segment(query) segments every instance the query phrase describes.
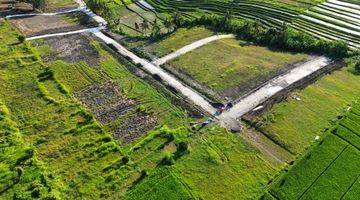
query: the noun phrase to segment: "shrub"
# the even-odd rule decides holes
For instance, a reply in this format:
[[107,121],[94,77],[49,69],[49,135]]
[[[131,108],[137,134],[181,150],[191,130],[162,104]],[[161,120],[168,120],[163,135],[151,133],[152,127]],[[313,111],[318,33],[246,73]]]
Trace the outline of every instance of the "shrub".
[[18,35],[18,39],[20,43],[23,43],[25,40],[26,39],[24,35]]
[[124,165],[128,163],[130,159],[128,156],[124,156],[121,160],[122,164],[124,164]]
[[169,166],[174,164],[175,162],[173,155],[169,152],[165,152],[165,154],[160,164],[165,165],[169,165]]
[[186,154],[189,153],[188,147],[188,143],[184,141],[177,144],[177,150],[174,154],[174,159],[177,159]]
[[355,55],[357,56],[352,57],[352,61],[354,64],[355,71],[358,73],[360,73],[360,55]]

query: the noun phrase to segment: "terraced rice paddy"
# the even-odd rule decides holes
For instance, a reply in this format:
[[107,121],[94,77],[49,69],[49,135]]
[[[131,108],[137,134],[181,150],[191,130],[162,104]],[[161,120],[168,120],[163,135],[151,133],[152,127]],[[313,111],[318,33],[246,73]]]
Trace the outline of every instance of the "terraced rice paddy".
[[166,197],[177,199],[236,199],[240,196],[246,198],[259,198],[266,190],[266,185],[272,175],[280,169],[269,163],[267,158],[247,143],[240,137],[236,135],[229,134],[216,125],[203,129],[200,134],[194,134],[189,141],[190,153],[176,161],[171,167],[159,168],[140,183],[134,187],[127,197],[130,199],[159,199],[159,195]]
[[[162,32],[166,31],[162,22],[162,15],[155,12],[151,10],[147,9],[138,3],[133,3],[130,1],[100,1],[104,8],[97,11],[99,13],[110,22],[110,24],[114,25],[113,29],[125,35],[133,37],[149,36],[152,33],[157,31]],[[93,0],[89,0],[90,5],[92,1],[95,4]]]
[[178,10],[183,13],[184,17],[191,18],[209,13],[221,15],[230,10],[234,18],[258,20],[265,26],[280,26],[284,23],[288,23],[293,27],[317,37],[332,40],[343,40],[349,43],[350,47],[359,47],[360,43],[359,15],[360,9],[358,2],[353,0],[347,1],[340,0],[318,1],[246,1],[236,1],[232,2],[224,1],[195,1],[191,0],[179,1],[168,1],[151,0],[149,1],[158,11],[171,14],[174,10]]
[[292,26],[299,30],[304,31],[318,37],[333,40],[343,40],[349,43],[350,46],[356,48],[360,47],[360,6],[358,1],[348,1],[331,0],[312,8],[292,22]]
[[183,12],[185,18],[192,18],[207,13],[219,14],[223,14],[230,10],[235,17],[243,19],[258,19],[265,24],[270,26],[275,25],[280,26],[284,22],[291,22],[297,15],[302,9],[298,9],[297,7],[290,7],[294,10],[284,8],[287,4],[282,4],[278,1],[272,4],[271,1],[264,2],[258,1],[236,1],[232,2],[222,1],[196,1],[190,0],[176,1],[166,0],[164,1],[156,0],[147,1],[160,12],[164,12],[170,14],[176,10]]

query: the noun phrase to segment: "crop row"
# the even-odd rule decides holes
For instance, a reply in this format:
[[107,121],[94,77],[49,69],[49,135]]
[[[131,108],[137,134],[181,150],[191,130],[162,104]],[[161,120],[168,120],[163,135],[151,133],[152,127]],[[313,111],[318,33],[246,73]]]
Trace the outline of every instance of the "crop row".
[[289,23],[296,18],[299,13],[295,11],[289,10],[279,7],[275,7],[270,4],[247,0],[245,1],[237,1],[229,3],[224,2],[212,1],[198,1],[186,0],[180,1],[158,0],[149,0],[148,2],[154,6],[158,11],[171,13],[175,10],[185,13],[204,13],[217,14],[222,15],[227,12],[231,12],[234,17],[246,19],[257,19],[264,22],[268,24],[279,26],[285,22]]
[[331,197],[338,199],[342,198],[349,199],[355,199],[356,195],[356,183],[359,177],[358,170],[360,163],[360,104],[359,102],[354,105],[332,130],[330,134],[321,141],[291,168],[289,172],[285,173],[280,179],[273,183],[269,192],[270,194],[278,199],[308,199],[310,198],[323,199]]
[[360,18],[358,14],[360,10],[359,2],[348,0],[337,1],[339,0],[332,0],[309,9],[306,13],[279,5],[265,2],[261,2],[253,0],[241,0],[228,2],[220,1],[202,1],[184,0],[180,1],[160,0],[148,0],[159,12],[172,13],[176,10],[182,13],[184,17],[189,18],[203,14],[214,14],[223,15],[227,12],[231,13],[233,17],[243,19],[258,20],[268,26],[280,26],[284,23],[289,23],[294,28],[298,30],[303,31],[319,38],[331,40],[343,40],[348,42],[349,46],[356,48],[360,47]]
[[347,42],[352,47],[356,48],[360,47],[360,17],[358,14],[360,10],[359,2],[351,1],[350,0],[344,1],[332,0],[313,8],[312,8],[303,15],[299,15],[299,16],[292,24],[293,27],[297,29],[302,30],[317,37],[332,40],[343,40]]

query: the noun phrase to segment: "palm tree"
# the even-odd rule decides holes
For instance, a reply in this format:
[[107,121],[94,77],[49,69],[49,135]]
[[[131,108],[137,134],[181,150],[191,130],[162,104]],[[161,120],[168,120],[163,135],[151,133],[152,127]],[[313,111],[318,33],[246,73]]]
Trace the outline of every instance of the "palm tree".
[[143,19],[142,24],[141,22],[141,27],[144,32],[144,34],[146,34],[146,30],[150,29],[149,28],[149,23],[147,19]]
[[172,16],[172,22],[176,27],[176,28],[182,25],[183,23],[183,19],[180,12],[176,10]]
[[231,10],[227,10],[224,16],[224,24],[225,24],[229,21],[231,20],[232,16],[232,11]]
[[154,37],[158,37],[160,34],[161,29],[159,25],[156,23],[153,25],[151,36]]
[[168,17],[166,17],[163,22],[163,23],[165,27],[168,31],[169,33],[173,28],[173,21]]

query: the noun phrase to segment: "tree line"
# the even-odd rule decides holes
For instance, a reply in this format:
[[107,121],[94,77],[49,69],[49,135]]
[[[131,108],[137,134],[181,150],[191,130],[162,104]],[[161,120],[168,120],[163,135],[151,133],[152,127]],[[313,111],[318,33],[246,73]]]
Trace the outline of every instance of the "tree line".
[[297,52],[316,53],[325,54],[330,57],[335,58],[345,58],[351,55],[350,50],[346,42],[342,41],[330,41],[316,38],[304,32],[295,30],[285,23],[280,27],[266,27],[258,20],[233,20],[230,13],[228,11],[224,16],[212,15],[206,15],[190,20],[182,18],[175,24],[178,27],[189,26],[202,25],[219,32],[227,32],[235,34],[238,38],[246,40],[257,44],[279,49],[287,50]]

